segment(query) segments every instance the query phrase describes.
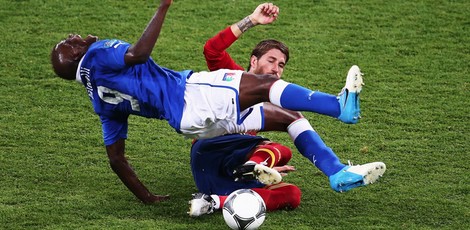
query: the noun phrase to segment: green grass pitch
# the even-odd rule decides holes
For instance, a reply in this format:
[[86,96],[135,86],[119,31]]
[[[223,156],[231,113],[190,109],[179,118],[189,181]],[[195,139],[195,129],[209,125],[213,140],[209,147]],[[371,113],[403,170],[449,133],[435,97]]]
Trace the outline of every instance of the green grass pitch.
[[[362,163],[384,161],[389,169],[377,184],[340,194],[330,190],[327,178],[296,151],[291,163],[298,169],[283,179],[299,186],[303,193],[301,206],[293,211],[270,212],[261,229],[470,229],[470,143],[470,2],[461,0],[450,1],[410,0],[383,1],[361,0],[355,1],[281,0],[273,2],[281,7],[280,18],[273,25],[255,27],[246,33],[229,51],[237,62],[246,67],[251,49],[260,39],[272,38],[284,41],[291,49],[291,58],[284,73],[283,79],[335,95],[343,85],[347,70],[355,63],[364,71],[365,86],[361,98],[363,118],[358,125],[346,125],[334,119],[310,113],[304,113],[316,130],[344,162]],[[187,202],[196,190],[190,173],[189,156],[190,141],[178,135],[165,122],[134,117],[130,119],[127,153],[130,162],[139,176],[152,192],[171,195],[171,201],[144,206],[127,189],[109,167],[101,135],[100,123],[82,86],[55,77],[49,64],[49,55],[53,45],[70,33],[94,34],[102,38],[118,38],[135,43],[158,5],[158,1],[27,0],[15,1],[0,0],[0,189],[0,229],[226,229],[221,212],[195,219],[187,216]],[[206,40],[220,30],[249,14],[261,2],[234,0],[197,1],[193,0],[175,0],[167,15],[163,29],[152,56],[160,65],[175,69],[207,70],[201,49]],[[267,137],[294,147],[286,133],[265,133]]]

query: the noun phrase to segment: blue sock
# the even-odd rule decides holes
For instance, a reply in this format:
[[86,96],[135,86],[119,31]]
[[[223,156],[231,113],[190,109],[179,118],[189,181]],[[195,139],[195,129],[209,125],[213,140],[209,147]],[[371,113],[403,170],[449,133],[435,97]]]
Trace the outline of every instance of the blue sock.
[[324,93],[317,91],[313,91],[300,86],[295,84],[288,84],[285,88],[280,96],[280,103],[282,107],[288,109],[296,111],[308,111],[330,116],[336,118],[341,114],[340,105],[336,96]]
[[308,159],[321,171],[328,177],[334,174],[346,166],[341,163],[339,159],[332,150],[332,149],[327,146],[316,132],[312,130],[306,130],[297,136],[297,137],[294,141],[295,145],[301,154]]

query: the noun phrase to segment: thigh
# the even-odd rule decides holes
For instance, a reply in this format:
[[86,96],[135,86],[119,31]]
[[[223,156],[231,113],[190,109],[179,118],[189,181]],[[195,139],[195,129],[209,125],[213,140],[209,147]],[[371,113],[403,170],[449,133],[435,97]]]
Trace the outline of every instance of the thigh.
[[253,182],[235,182],[232,176],[233,168],[246,162],[248,155],[257,144],[268,139],[256,136],[236,134],[232,134],[204,140],[197,140],[193,145],[191,149],[191,168],[196,186],[200,192],[211,194],[228,195],[233,191],[242,188],[248,188],[265,186],[255,181]]

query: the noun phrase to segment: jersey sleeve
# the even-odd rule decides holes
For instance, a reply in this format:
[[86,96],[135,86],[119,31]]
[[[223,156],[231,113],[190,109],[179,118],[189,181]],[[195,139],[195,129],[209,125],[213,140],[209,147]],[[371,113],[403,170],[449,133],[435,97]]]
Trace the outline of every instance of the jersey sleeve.
[[206,61],[208,67],[210,71],[214,71],[220,69],[243,70],[243,67],[239,66],[231,57],[226,50],[229,47],[238,39],[232,32],[230,27],[228,27],[221,31],[213,37],[209,39],[206,43],[204,47],[204,54]]
[[113,70],[119,70],[125,68],[126,66],[124,59],[125,54],[130,46],[130,44],[119,40],[108,40],[96,53],[96,57],[93,59],[98,61],[96,64],[100,66],[101,69],[106,70],[108,69]]
[[122,139],[127,139],[128,125],[128,121],[127,117],[125,118],[115,119],[111,119],[107,117],[103,116],[99,116],[102,124],[102,131],[103,135],[104,143],[107,146],[112,144],[116,142],[117,140]]

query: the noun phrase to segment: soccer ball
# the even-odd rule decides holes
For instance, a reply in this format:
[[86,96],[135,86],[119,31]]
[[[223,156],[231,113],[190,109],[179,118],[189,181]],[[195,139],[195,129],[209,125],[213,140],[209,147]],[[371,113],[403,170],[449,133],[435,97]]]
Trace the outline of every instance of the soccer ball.
[[260,227],[265,220],[266,212],[266,206],[263,200],[259,194],[254,191],[250,189],[240,189],[231,193],[227,198],[224,204],[223,212],[223,216],[226,223],[231,229],[237,230],[241,230],[256,229]]

